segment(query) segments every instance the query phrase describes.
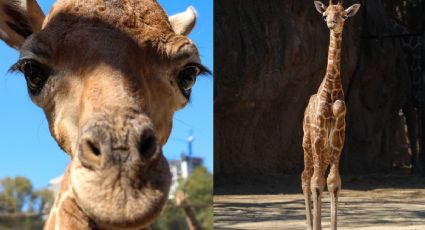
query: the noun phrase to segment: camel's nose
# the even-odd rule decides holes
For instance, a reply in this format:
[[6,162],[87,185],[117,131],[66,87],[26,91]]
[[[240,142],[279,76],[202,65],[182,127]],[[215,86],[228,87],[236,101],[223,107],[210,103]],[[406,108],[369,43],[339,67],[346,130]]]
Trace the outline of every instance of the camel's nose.
[[119,131],[115,132],[107,128],[100,126],[96,126],[85,130],[80,139],[78,156],[83,166],[93,169],[98,169],[103,167],[106,165],[116,165],[146,161],[150,159],[155,153],[157,149],[157,141],[153,129],[148,127],[137,130],[133,130]]
[[328,27],[331,28],[335,27],[337,22],[335,21],[337,20],[331,19],[333,20],[329,20],[327,23]]

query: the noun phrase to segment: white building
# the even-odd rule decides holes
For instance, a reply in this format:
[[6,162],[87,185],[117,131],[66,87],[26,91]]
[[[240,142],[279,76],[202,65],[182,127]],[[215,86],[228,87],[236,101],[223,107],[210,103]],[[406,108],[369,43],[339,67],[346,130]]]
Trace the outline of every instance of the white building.
[[191,173],[193,169],[203,164],[203,162],[202,158],[196,157],[192,157],[189,159],[188,155],[182,154],[180,160],[170,160],[169,163],[170,169],[172,176],[172,181],[171,185],[169,198],[172,199],[174,198],[174,194],[178,186],[178,183],[183,180],[188,178]]
[[61,183],[63,179],[63,175],[61,175],[49,181],[49,187],[48,187],[53,193],[55,197],[60,187]]

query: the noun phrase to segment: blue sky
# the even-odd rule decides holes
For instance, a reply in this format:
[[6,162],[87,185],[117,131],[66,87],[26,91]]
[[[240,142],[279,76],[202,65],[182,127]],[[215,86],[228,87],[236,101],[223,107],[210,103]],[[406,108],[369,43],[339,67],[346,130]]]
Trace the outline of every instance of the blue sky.
[[[33,183],[34,187],[39,188],[47,185],[49,180],[63,173],[69,161],[69,157],[59,148],[49,132],[47,121],[42,110],[33,104],[28,95],[24,78],[19,74],[10,74],[6,71],[18,59],[18,52],[10,48],[0,41],[0,178],[18,175],[28,177]],[[213,77],[200,77],[197,81],[192,94],[192,99],[186,108],[177,112],[174,117],[174,127],[170,138],[163,150],[165,155],[168,159],[178,159],[181,153],[187,151],[187,143],[183,141],[192,130],[195,138],[193,149],[194,155],[202,157],[208,169],[212,172],[213,166]],[[213,66],[213,0],[158,0],[169,15],[184,11],[188,5],[194,6],[198,13],[198,20],[197,25],[189,37],[196,43],[200,52],[203,64],[212,70]],[[38,0],[44,12],[48,12],[54,0]]]

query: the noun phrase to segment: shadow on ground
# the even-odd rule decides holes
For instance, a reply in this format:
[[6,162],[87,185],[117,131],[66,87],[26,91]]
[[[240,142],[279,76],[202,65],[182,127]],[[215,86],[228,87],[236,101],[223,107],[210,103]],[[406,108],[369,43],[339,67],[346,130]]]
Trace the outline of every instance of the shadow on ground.
[[[343,189],[340,195],[338,229],[389,229],[396,230],[425,229],[425,179],[404,175],[368,175],[348,178],[343,178]],[[220,182],[215,185],[214,210],[214,229],[305,229],[304,202],[297,176],[277,175],[264,179],[250,177],[250,183],[234,178],[230,179],[233,183],[227,184]],[[323,200],[322,217],[322,225],[325,230],[330,227],[329,198],[326,192]]]
[[[295,194],[302,193],[301,186],[300,175],[266,174],[242,174],[220,175],[214,175],[214,195],[226,195],[271,194]],[[368,174],[370,175],[346,176],[342,176],[342,185],[343,189],[361,190],[365,191],[373,189],[384,188],[398,188],[402,189],[409,188],[425,188],[425,178],[404,174]]]

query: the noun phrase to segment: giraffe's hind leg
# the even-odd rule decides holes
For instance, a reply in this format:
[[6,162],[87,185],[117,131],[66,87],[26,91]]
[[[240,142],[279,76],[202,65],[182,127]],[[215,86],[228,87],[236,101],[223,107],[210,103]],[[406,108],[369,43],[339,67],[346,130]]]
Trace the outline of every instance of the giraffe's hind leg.
[[311,179],[313,172],[312,151],[311,142],[308,133],[304,133],[303,143],[304,155],[304,169],[301,176],[302,188],[305,202],[306,216],[306,220],[307,228],[308,230],[312,230],[313,226],[312,225],[312,215],[311,196],[311,192],[310,187]]
[[342,100],[337,100],[334,104],[332,108],[335,119],[332,125],[332,130],[330,134],[330,169],[329,174],[327,178],[327,185],[331,200],[331,230],[337,230],[337,219],[338,199],[339,193],[341,189],[341,179],[339,171],[339,161],[341,152],[344,144],[345,138],[345,104]]

